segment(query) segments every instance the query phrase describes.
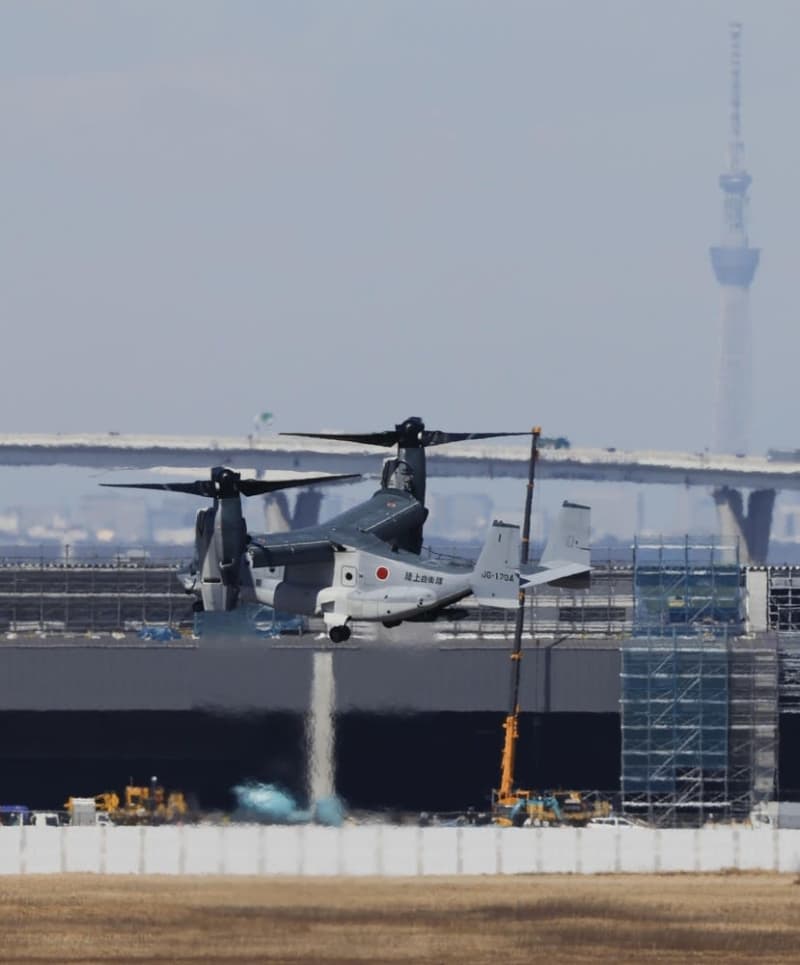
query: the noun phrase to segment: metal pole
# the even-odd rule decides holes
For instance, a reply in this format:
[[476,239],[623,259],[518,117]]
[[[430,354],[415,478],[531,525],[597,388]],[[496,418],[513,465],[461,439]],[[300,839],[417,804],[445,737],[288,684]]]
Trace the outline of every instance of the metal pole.
[[[520,567],[524,566],[529,561],[529,551],[532,507],[536,461],[538,454],[538,441],[541,431],[541,427],[534,427],[531,434],[531,449],[529,461],[529,467],[520,550]],[[514,644],[512,655],[512,679],[510,713],[518,713],[520,674],[520,666],[522,651],[522,637],[524,626],[525,595],[521,587],[518,593],[518,606],[516,617]]]
[[[509,712],[504,722],[504,743],[501,764],[501,780],[497,795],[499,800],[508,799],[513,789],[516,741],[518,737],[519,695],[525,603],[525,594],[521,587],[518,592],[518,607],[516,615],[514,645],[511,655],[511,682]],[[529,557],[530,525],[538,441],[541,431],[540,427],[534,427],[531,434],[531,447],[520,553],[520,565],[527,563]]]

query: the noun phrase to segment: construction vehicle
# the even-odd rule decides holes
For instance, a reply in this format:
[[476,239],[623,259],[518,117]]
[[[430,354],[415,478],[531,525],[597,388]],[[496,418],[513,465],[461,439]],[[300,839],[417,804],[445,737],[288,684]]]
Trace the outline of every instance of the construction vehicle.
[[63,806],[69,817],[69,823],[74,826],[85,826],[109,823],[112,815],[119,811],[119,796],[114,792],[104,792],[93,797],[69,797]]
[[[122,798],[115,791],[107,791],[97,795],[93,799],[96,814],[106,816],[113,824],[126,825],[175,823],[188,819],[189,809],[183,793],[179,791],[166,792],[163,786],[157,784],[157,778],[153,777],[148,785],[138,786],[131,783],[125,787]],[[78,803],[85,799],[71,798],[65,803],[65,808],[71,815]]]
[[[540,800],[544,807],[544,800],[533,792],[514,789],[514,776],[516,747],[519,734],[519,694],[522,653],[522,634],[524,619],[524,591],[520,588],[515,628],[514,647],[511,654],[511,696],[509,710],[504,722],[504,740],[501,764],[500,787],[492,792],[492,808],[493,822],[505,826],[521,826],[530,818],[529,810],[532,801]],[[539,427],[534,427],[532,434],[532,440],[520,552],[520,566],[528,561],[531,513],[538,442],[541,431]]]
[[149,786],[139,786],[129,785],[125,787],[123,804],[112,817],[115,823],[134,824],[150,823],[155,824],[179,822],[187,817],[188,809],[184,795],[181,791],[165,792],[163,786],[157,784],[154,777]]
[[518,827],[528,824],[544,827],[561,823],[561,810],[557,799],[550,795],[527,790],[516,789],[501,802],[497,797],[498,791],[493,799],[492,811],[494,824],[507,827]]
[[98,810],[95,798],[70,797],[64,804],[64,809],[68,814],[69,820],[69,824],[73,826],[94,826],[97,822],[97,816]]
[[520,789],[514,789],[501,800],[498,791],[494,792],[492,807],[493,823],[502,826],[533,826],[537,827],[560,826],[584,827],[593,819],[606,818],[611,814],[612,808],[610,802],[599,799],[592,801],[577,791],[550,791],[542,793]]
[[[514,646],[511,655],[511,694],[509,710],[503,725],[504,733],[500,785],[492,794],[492,822],[497,825],[519,827],[525,825],[543,826],[558,825],[585,826],[592,818],[608,816],[611,812],[611,804],[597,799],[592,804],[577,791],[549,791],[544,793],[516,788],[514,778],[516,747],[519,734],[519,698],[525,592],[520,588],[515,628]],[[520,554],[520,568],[528,562],[532,501],[540,428],[533,428]]]
[[104,792],[94,797],[96,811],[99,813],[104,813],[108,815],[115,813],[119,809],[120,801],[119,796],[114,792]]

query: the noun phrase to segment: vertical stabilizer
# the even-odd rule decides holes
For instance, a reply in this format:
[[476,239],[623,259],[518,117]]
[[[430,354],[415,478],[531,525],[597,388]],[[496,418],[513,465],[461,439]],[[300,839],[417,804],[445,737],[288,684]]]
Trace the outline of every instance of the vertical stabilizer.
[[481,605],[509,608],[516,606],[518,602],[519,581],[518,572],[520,549],[520,528],[516,526],[496,521],[491,526],[484,545],[476,564],[472,579],[472,591]]

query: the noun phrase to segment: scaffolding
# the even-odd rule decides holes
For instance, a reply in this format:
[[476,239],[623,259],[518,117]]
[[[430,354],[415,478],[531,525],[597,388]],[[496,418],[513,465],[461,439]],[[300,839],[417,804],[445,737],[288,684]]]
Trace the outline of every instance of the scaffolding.
[[690,543],[687,537],[683,543],[675,544],[656,543],[650,544],[635,542],[633,549],[633,631],[635,636],[671,636],[678,631],[682,636],[695,635],[729,637],[743,632],[745,610],[744,606],[743,573],[738,557],[738,546],[724,546],[717,543]]
[[[633,607],[632,588],[632,571],[630,566],[595,560],[593,564],[590,588],[579,591],[560,589],[546,585],[534,588],[531,595],[536,607],[536,622],[538,632],[566,633],[583,638],[600,635],[610,637],[630,634]],[[548,602],[552,608],[548,613]]]
[[770,567],[767,571],[767,626],[772,630],[785,633],[800,633],[800,569],[793,567]]
[[746,819],[755,805],[773,798],[776,786],[779,700],[779,664],[777,647],[774,639],[730,641],[728,646],[729,662],[729,790],[731,801],[730,816],[734,819]]
[[774,792],[777,761],[778,668],[776,646],[768,642],[681,638],[636,640],[623,647],[621,677],[623,810],[659,826],[701,825],[708,821],[746,818],[755,803],[770,799]]
[[721,813],[728,806],[728,660],[726,644],[713,641],[703,646],[675,638],[671,641],[651,639],[645,643],[637,642],[622,648],[622,773],[623,811],[644,817],[654,825],[702,824],[709,816]]
[[0,559],[0,632],[122,632],[136,630],[151,624],[192,625],[192,600],[187,596],[179,578],[182,565],[177,561],[132,561],[125,558],[91,561],[65,559]]
[[782,639],[780,647],[778,663],[779,667],[779,708],[781,713],[800,713],[800,648],[795,641],[789,642]]

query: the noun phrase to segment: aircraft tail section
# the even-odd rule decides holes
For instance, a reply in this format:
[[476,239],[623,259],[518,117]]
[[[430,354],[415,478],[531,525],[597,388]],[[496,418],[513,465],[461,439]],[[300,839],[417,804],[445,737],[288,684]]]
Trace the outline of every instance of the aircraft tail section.
[[519,578],[520,534],[520,527],[495,521],[490,528],[486,541],[477,561],[471,582],[472,592],[481,605],[505,608],[512,608],[518,605]]
[[565,580],[572,586],[587,586],[590,572],[590,507],[564,501],[538,564],[523,568],[520,576],[523,589],[544,583],[565,585]]

